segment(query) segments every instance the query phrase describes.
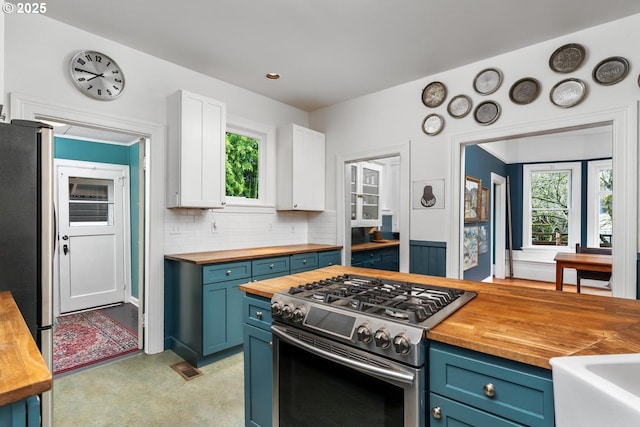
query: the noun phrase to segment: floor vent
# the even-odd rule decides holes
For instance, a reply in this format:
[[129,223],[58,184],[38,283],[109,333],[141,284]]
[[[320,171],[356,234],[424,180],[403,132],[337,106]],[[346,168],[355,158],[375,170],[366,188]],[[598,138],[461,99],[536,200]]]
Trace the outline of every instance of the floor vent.
[[190,364],[189,362],[184,361],[171,365],[171,368],[175,370],[182,378],[188,381],[197,377],[198,377],[204,374],[199,370]]

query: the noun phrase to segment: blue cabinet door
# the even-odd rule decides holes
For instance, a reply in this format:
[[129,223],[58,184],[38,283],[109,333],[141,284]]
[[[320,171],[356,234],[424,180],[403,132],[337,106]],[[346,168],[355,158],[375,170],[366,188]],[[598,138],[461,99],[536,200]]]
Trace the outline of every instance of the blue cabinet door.
[[245,427],[271,427],[272,423],[272,354],[271,343],[272,335],[268,331],[246,324],[244,324],[244,353],[245,413]]
[[242,343],[242,292],[238,289],[239,285],[246,283],[246,279],[239,279],[233,281],[204,285],[202,298],[203,328],[203,355],[208,355],[216,352]]
[[430,406],[428,410],[427,417],[430,421],[429,425],[432,427],[455,427],[465,426],[508,427],[525,427],[525,425],[516,423],[460,403],[450,399],[431,393],[430,398]]

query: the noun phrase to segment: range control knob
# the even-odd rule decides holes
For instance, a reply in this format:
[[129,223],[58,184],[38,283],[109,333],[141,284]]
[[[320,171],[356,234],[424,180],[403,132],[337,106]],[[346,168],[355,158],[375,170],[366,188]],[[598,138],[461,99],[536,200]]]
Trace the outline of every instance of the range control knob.
[[393,343],[396,353],[404,355],[404,354],[408,354],[411,348],[411,344],[409,338],[402,333],[393,338]]
[[306,313],[303,307],[298,307],[293,310],[293,312],[292,317],[294,322],[300,323],[304,320]]
[[282,317],[285,319],[291,319],[293,315],[293,308],[291,305],[287,304],[282,308]]
[[271,312],[273,316],[280,316],[282,313],[282,307],[280,303],[278,302],[273,302],[271,305]]
[[369,326],[365,324],[363,324],[357,327],[356,333],[358,341],[363,341],[361,342],[367,343],[371,342],[372,338],[372,332]]
[[374,336],[375,344],[378,347],[382,349],[386,349],[390,347],[391,341],[391,339],[389,333],[386,329],[380,329],[375,332]]

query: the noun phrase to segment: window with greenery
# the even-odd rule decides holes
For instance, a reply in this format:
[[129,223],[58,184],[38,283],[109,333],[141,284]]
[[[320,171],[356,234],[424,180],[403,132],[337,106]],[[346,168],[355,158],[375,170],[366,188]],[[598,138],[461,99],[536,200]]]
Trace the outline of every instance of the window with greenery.
[[612,159],[589,162],[588,173],[589,178],[588,181],[589,195],[594,197],[588,197],[588,231],[587,242],[588,246],[597,247],[612,247],[613,196],[613,176]]
[[524,226],[523,235],[525,245],[534,246],[568,246],[570,242],[579,242],[580,218],[579,206],[580,194],[580,164],[558,164],[525,165],[524,170]]
[[259,165],[260,153],[260,138],[243,135],[236,133],[226,132],[226,197],[233,197],[251,199],[260,199]]

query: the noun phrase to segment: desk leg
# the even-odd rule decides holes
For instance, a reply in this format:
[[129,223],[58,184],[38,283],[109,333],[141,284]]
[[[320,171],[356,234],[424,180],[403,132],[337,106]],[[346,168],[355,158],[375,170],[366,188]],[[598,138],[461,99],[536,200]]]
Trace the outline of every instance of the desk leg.
[[563,267],[561,263],[556,262],[556,290],[561,291],[563,290]]

